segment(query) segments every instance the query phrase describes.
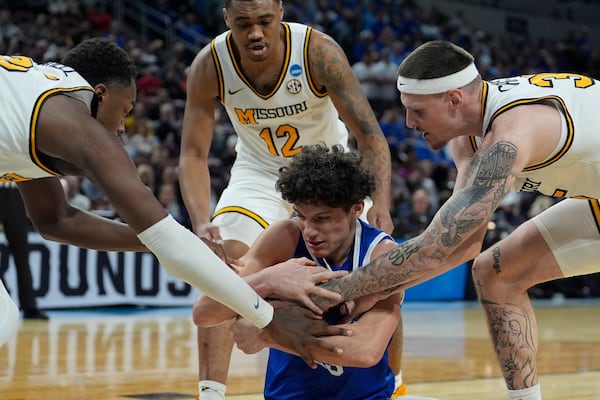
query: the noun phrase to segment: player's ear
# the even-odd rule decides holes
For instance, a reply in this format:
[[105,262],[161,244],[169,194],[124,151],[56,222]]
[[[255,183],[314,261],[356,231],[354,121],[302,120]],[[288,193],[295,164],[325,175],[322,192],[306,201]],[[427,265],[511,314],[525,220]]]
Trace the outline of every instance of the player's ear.
[[463,99],[462,97],[463,93],[461,90],[457,89],[453,89],[445,93],[449,102],[452,107],[455,107],[461,104],[462,104]]
[[102,98],[106,95],[106,89],[107,91],[106,85],[102,84],[99,84],[95,86],[94,90],[99,102],[102,102]]
[[232,29],[231,28],[229,20],[228,15],[226,8],[224,8],[222,9],[224,21],[228,29]]
[[359,215],[362,215],[364,208],[364,201],[360,201],[362,202],[353,205],[351,209],[352,215],[353,213],[356,217],[357,218],[361,216]]

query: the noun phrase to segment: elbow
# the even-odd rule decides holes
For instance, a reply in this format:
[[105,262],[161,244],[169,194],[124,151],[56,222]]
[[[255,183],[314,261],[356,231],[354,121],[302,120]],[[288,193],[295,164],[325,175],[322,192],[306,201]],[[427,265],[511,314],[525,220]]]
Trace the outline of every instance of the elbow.
[[205,328],[210,327],[216,326],[219,322],[215,321],[214,318],[211,318],[210,313],[204,312],[200,309],[194,307],[193,309],[192,318],[193,322],[196,326]]
[[33,226],[37,233],[44,239],[48,241],[60,242],[64,242],[64,238],[60,235],[61,231],[58,227],[58,223],[46,223],[40,224],[33,222]]
[[210,309],[203,304],[204,302],[202,295],[196,302],[193,307],[192,312],[192,321],[196,326],[204,328],[213,327],[223,322],[223,318],[218,315],[218,313],[210,312]]
[[386,351],[387,347],[387,341],[377,336],[369,335],[370,336],[365,336],[360,339],[356,337],[352,340],[360,341],[361,345],[349,351],[344,351],[344,361],[339,363],[342,365],[346,365],[361,368],[369,368],[380,362]]
[[360,352],[356,356],[356,358],[353,363],[355,367],[364,368],[369,368],[375,366],[382,359],[385,350],[374,348],[370,348]]

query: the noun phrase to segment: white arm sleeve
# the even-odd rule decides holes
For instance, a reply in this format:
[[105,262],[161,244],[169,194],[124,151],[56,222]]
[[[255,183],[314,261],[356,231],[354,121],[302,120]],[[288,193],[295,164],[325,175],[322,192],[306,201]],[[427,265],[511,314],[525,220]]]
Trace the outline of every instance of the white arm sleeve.
[[142,243],[155,254],[161,264],[169,274],[188,283],[216,301],[222,303],[253,323],[256,327],[263,328],[270,323],[273,317],[273,307],[259,296],[246,282],[233,271],[219,258],[193,233],[178,223],[169,215],[137,235]]

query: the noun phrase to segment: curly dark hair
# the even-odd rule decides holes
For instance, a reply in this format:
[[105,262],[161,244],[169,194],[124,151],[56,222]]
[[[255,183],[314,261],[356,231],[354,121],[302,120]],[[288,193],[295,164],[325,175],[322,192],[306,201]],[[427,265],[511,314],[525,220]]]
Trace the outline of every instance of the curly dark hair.
[[61,62],[63,64],[73,68],[76,71],[94,87],[100,83],[109,84],[115,84],[125,86],[131,85],[132,81],[136,79],[138,72],[136,67],[133,61],[126,52],[117,46],[114,42],[104,38],[95,37],[83,41],[65,54]]
[[344,152],[342,145],[334,145],[331,149],[321,144],[303,146],[302,152],[294,156],[288,166],[280,168],[276,187],[286,201],[296,204],[326,205],[333,208],[341,208],[348,210],[372,194],[376,186],[375,176],[361,165],[360,157],[356,154],[351,152]]

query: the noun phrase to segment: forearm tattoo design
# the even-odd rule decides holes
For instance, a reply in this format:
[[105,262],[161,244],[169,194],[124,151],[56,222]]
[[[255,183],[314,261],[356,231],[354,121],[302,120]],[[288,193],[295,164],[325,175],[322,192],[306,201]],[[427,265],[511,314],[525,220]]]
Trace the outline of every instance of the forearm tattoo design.
[[[483,154],[474,158],[469,173],[472,178],[471,185],[455,193],[442,207],[436,217],[423,234],[400,244],[394,249],[384,254],[362,268],[343,278],[325,283],[324,287],[341,294],[345,300],[380,292],[387,289],[392,290],[411,283],[427,273],[431,274],[440,265],[444,263],[447,258],[462,241],[488,220],[506,193],[507,180],[510,175],[518,150],[512,143],[501,142],[494,145]],[[321,300],[316,300],[319,305],[323,304]]]

